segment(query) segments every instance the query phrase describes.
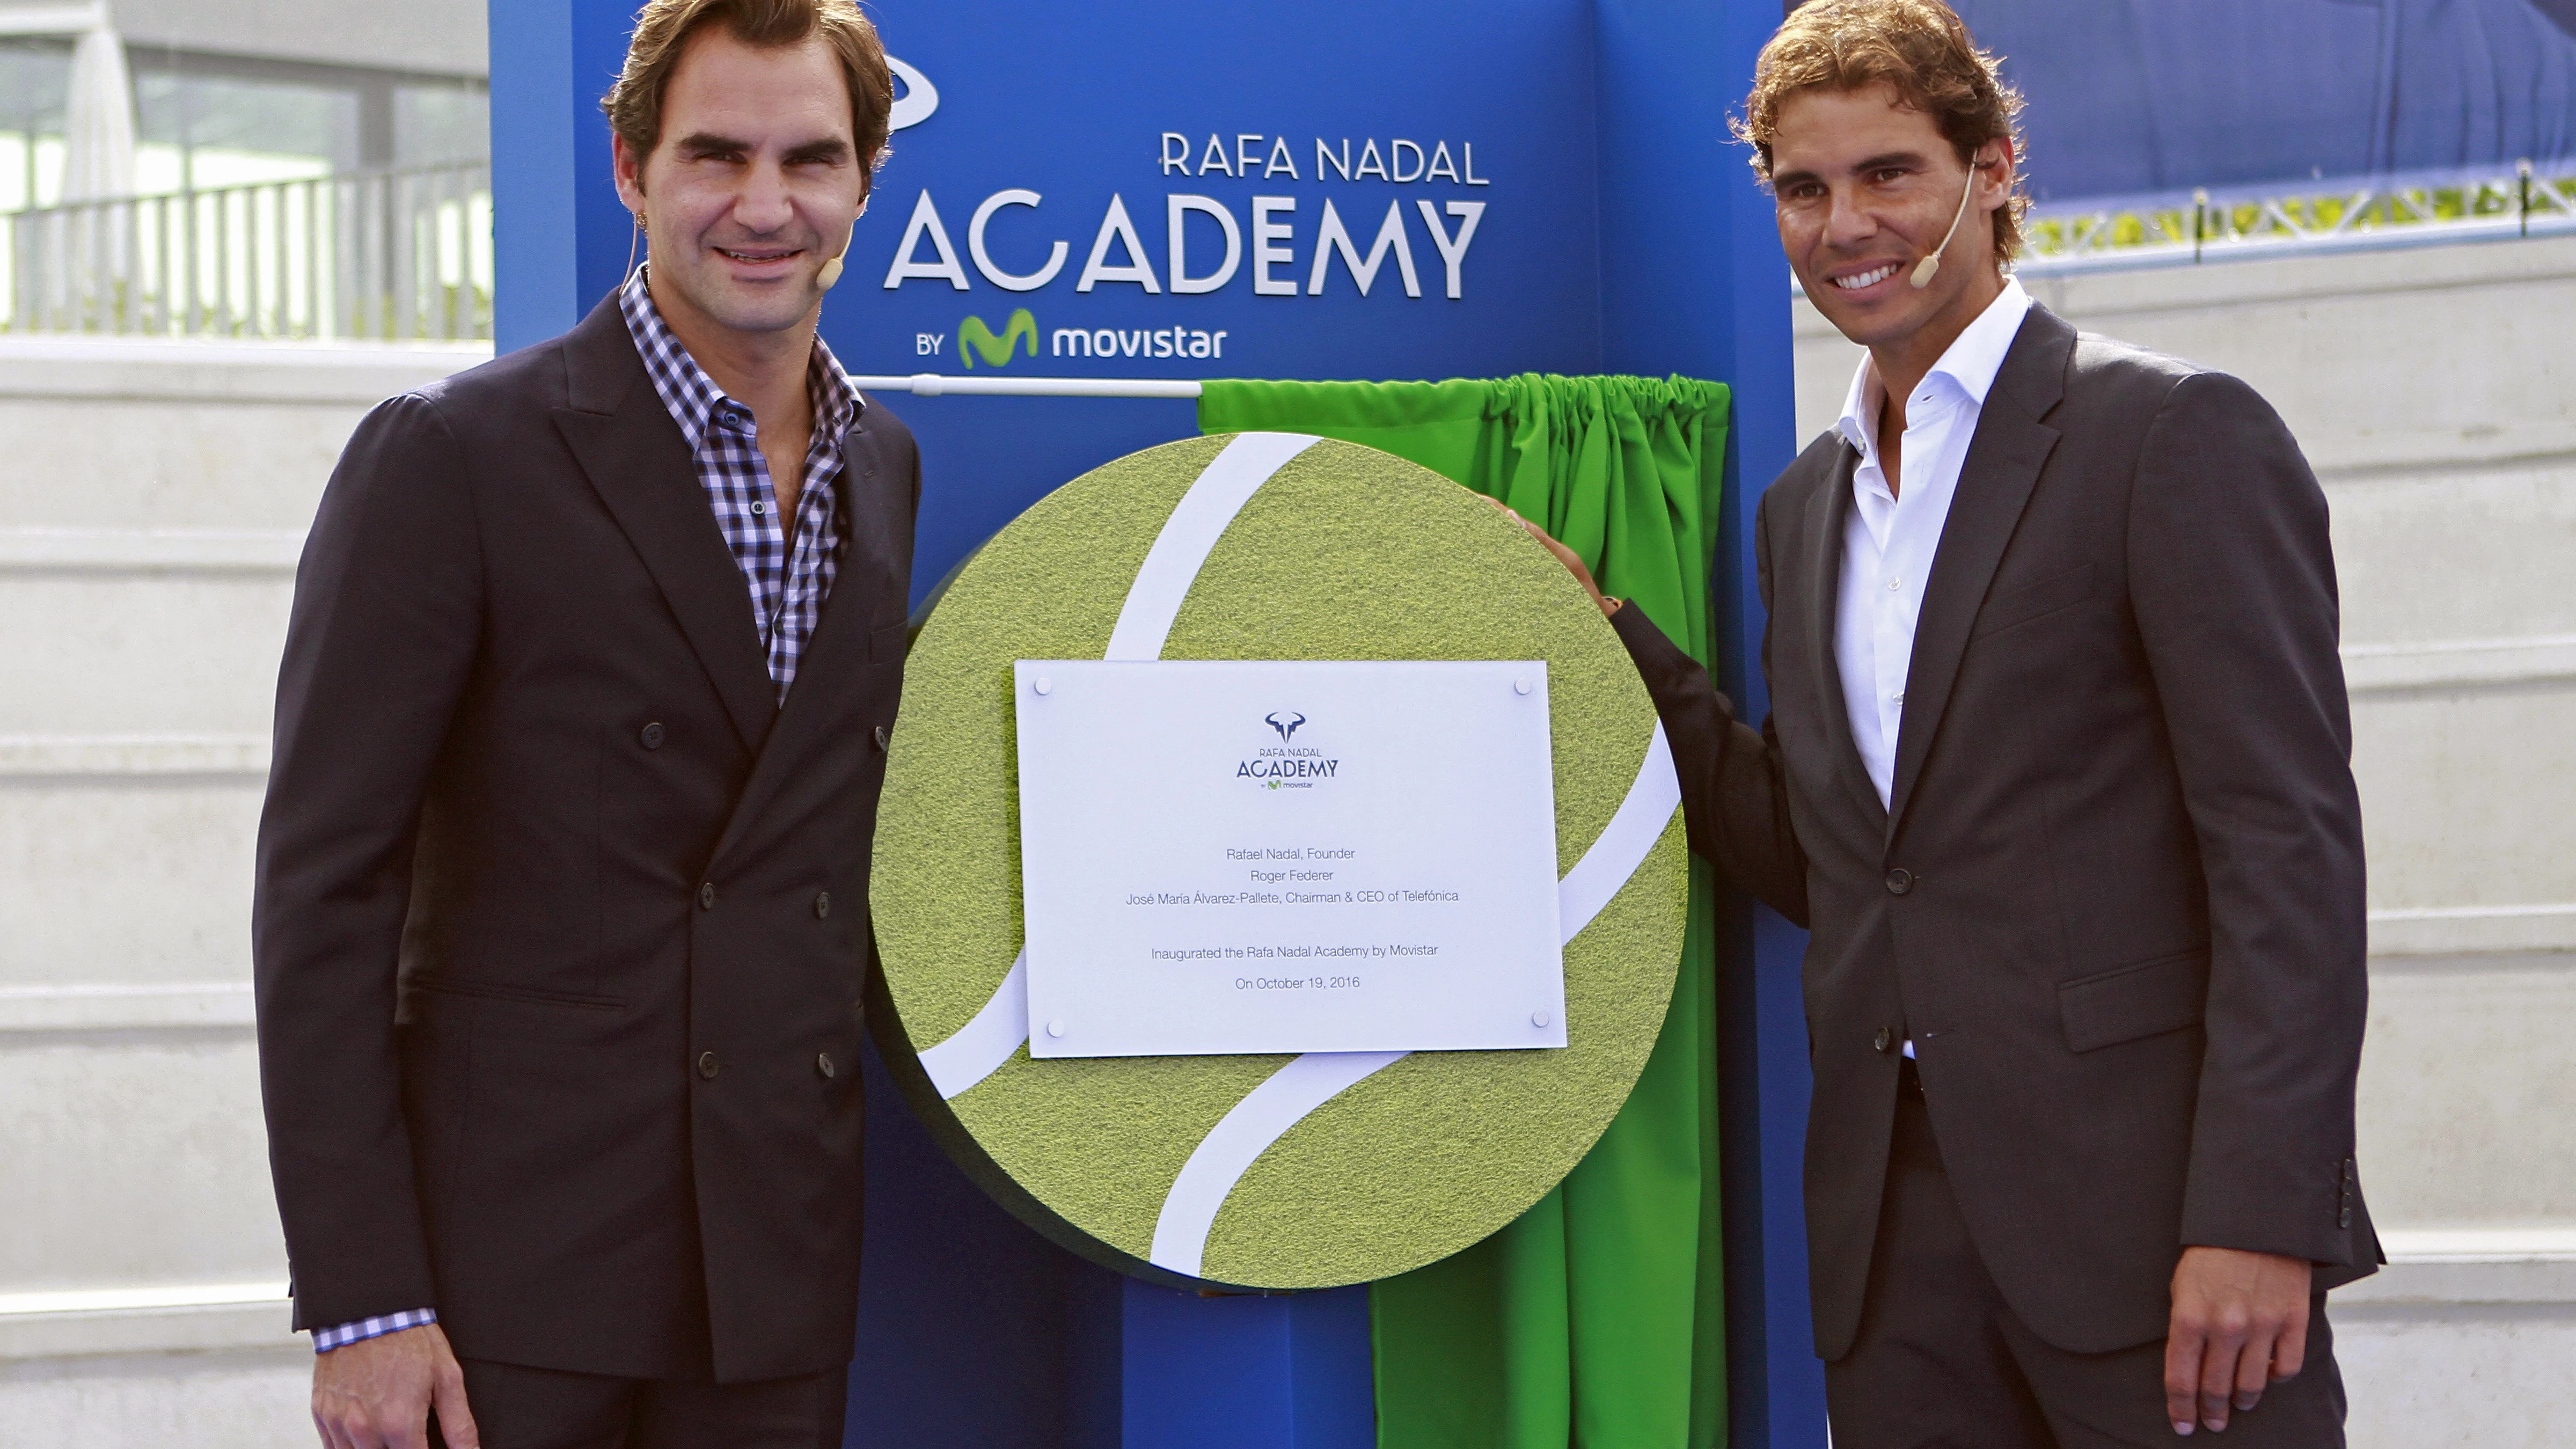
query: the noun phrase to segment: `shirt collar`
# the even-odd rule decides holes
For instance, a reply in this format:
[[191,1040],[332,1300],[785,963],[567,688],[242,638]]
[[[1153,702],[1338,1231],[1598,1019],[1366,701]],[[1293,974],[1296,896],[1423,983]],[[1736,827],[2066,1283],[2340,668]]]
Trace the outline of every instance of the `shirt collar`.
[[[1947,378],[1965,396],[1982,406],[2032,302],[2016,278],[2008,276],[2001,292],[1949,346],[1926,376],[1927,384],[1934,377]],[[1864,354],[1853,380],[1835,430],[1866,459],[1874,457],[1875,423],[1884,397],[1872,360]]]
[[[656,390],[693,452],[699,449],[720,408],[740,408],[700,367],[668,326],[651,297],[645,267],[640,265],[618,292],[620,309]],[[818,332],[809,363],[808,380],[818,431],[835,438],[842,434],[863,409],[866,402]]]

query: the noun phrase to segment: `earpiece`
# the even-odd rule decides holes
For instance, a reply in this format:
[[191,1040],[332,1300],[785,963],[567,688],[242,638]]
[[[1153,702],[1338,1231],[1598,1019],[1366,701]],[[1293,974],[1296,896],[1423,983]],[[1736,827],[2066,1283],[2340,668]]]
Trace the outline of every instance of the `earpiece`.
[[1910,286],[1918,291],[1927,287],[1937,274],[1941,264],[1941,255],[1951,243],[1964,219],[1970,200],[1974,196],[1978,165],[1972,162],[1957,215],[1941,243],[1933,252],[1920,260],[1910,274]]

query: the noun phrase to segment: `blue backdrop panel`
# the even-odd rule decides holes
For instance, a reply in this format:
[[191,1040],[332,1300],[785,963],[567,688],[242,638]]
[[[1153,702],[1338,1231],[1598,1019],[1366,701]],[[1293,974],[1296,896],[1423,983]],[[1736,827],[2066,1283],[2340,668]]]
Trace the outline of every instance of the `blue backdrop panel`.
[[1010,1445],[1031,1449],[1113,1449],[1120,1444],[1122,1279],[1056,1247],[1012,1218],[955,1169],[903,1106],[871,1044],[863,1049],[869,1106],[863,1288],[847,1444],[853,1449],[921,1449],[925,1446]]
[[[899,132],[843,284],[826,305],[824,333],[854,372],[1132,377],[1415,378],[1599,367],[1589,14],[1564,0],[1396,5],[1343,0],[1282,10],[1154,0],[1075,6],[1016,0],[947,0],[936,7],[889,5],[882,15],[890,50],[930,81],[939,99],[929,119]],[[1188,403],[899,399],[942,483],[922,509],[923,585],[1045,491],[1112,457],[1195,430]],[[1364,297],[1338,250],[1315,293],[1314,259],[1327,203],[1364,262],[1393,207],[1421,296],[1409,296],[1392,247]],[[1225,211],[1183,210],[1185,274],[1199,280],[1221,272],[1231,226],[1239,255],[1225,286],[1192,294],[1176,289],[1169,239],[1175,195]],[[975,256],[974,217],[1003,192],[1035,195],[1035,205],[999,204],[983,227],[984,259],[1006,277],[1040,275],[1060,243],[1065,259],[1048,282],[1025,291],[995,285]],[[1463,228],[1451,205],[1477,207],[1454,298],[1423,202],[1450,238]],[[1009,351],[990,359],[967,340],[974,329],[1001,336],[1023,309],[1035,326]],[[935,236],[914,226],[926,196],[957,265],[950,279],[918,274],[943,260]],[[1176,329],[1205,339],[1210,355],[1158,355]],[[1106,269],[1144,280],[1084,279],[1097,245]],[[1142,255],[1108,222],[1117,202]]]
[[[1723,577],[1733,688],[1760,699],[1743,665],[1761,624],[1739,561],[1753,497],[1792,453],[1787,283],[1764,198],[1724,132],[1778,11],[1775,0],[1326,0],[1300,7],[1214,7],[1183,0],[895,0],[874,8],[891,52],[919,81],[823,322],[826,340],[855,373],[993,376],[1407,378],[1614,370],[1719,377],[1735,387]],[[986,1200],[932,1146],[871,1062],[868,1233],[849,1440],[854,1445],[1356,1449],[1373,1441],[1365,1292],[1208,1300],[1123,1282],[1059,1251]],[[633,227],[611,186],[608,133],[596,105],[622,58],[634,0],[495,0],[492,11],[499,344],[507,350],[562,332],[622,278]],[[1734,1443],[1813,1447],[1824,1441],[1819,1381],[1808,1343],[1795,1162],[1806,1097],[1793,932],[1740,906],[1727,995],[1726,1153]],[[915,598],[1035,498],[1101,462],[1196,430],[1186,401],[880,397],[915,429],[925,462]]]

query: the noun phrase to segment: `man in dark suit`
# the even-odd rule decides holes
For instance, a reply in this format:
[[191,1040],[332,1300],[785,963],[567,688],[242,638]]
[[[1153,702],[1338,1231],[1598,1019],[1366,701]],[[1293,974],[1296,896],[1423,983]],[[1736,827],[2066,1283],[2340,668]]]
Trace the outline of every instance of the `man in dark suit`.
[[358,428],[326,493],[298,575],[258,857],[255,945],[264,1100],[300,1327],[316,1335],[315,1422],[333,1449],[423,1445],[839,1445],[859,1267],[861,1111],[858,1056],[873,813],[900,684],[919,464],[905,426],[854,390],[815,329],[885,139],[892,87],[875,33],[850,0],[652,0],[608,108],[619,180],[651,259],[569,334],[382,405]]
[[1814,1081],[1805,1180],[1814,1322],[1837,1448],[2148,1445],[2205,1428],[2260,1445],[2339,1445],[2343,1406],[2321,1295],[2379,1260],[2355,1178],[2353,1100],[2364,1013],[2363,865],[2325,500],[2284,425],[2244,383],[2070,328],[2002,272],[2017,241],[2015,98],[1938,0],[1820,0],[1796,10],[1764,52],[1745,119],[1792,267],[1818,310],[1869,351],[1838,427],[1813,442],[1761,499],[1756,538],[1773,714],[1758,733],[1640,613],[1603,601],[1660,707],[1681,773],[1693,845],[1812,935],[1803,972]]

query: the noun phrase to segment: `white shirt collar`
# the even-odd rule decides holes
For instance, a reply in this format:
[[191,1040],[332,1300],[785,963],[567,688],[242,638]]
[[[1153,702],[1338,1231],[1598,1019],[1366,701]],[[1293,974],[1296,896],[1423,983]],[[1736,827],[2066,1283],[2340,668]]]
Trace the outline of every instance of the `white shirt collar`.
[[[2016,278],[2007,276],[2003,290],[1949,346],[1926,376],[1926,383],[1937,376],[1947,378],[1966,396],[1981,407],[2032,303]],[[1875,424],[1883,397],[1872,359],[1865,355],[1858,366],[1835,430],[1866,459],[1874,457]]]

